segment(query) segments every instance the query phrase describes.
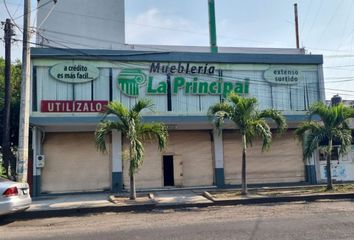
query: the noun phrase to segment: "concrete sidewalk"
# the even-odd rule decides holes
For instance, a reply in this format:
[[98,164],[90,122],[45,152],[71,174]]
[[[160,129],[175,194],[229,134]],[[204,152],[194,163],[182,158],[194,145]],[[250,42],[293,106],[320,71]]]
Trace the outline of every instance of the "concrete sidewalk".
[[129,193],[116,195],[109,193],[88,193],[74,194],[52,195],[42,196],[34,199],[30,208],[24,212],[11,215],[11,218],[18,219],[44,218],[48,217],[67,216],[82,214],[109,212],[142,211],[149,211],[159,209],[172,209],[198,207],[221,206],[244,204],[253,204],[272,203],[302,201],[314,201],[322,199],[354,199],[354,193],[341,193],[315,194],[304,196],[297,195],[293,196],[269,197],[254,197],[251,195],[237,199],[217,200],[204,193],[204,189],[193,189],[191,190],[182,189],[178,190],[156,191],[142,193],[138,193],[137,201],[129,200]]
[[80,214],[98,213],[107,212],[141,211],[148,211],[161,208],[164,209],[169,208],[192,207],[205,207],[213,205],[213,201],[202,196],[203,191],[182,190],[155,191],[137,194],[138,198],[134,201],[129,199],[129,195],[128,193],[116,195],[109,193],[93,193],[65,194],[61,195],[59,194],[43,196],[33,199],[31,207],[24,212],[17,213],[9,217],[18,219],[25,219],[51,217],[62,216],[70,216]]
[[86,193],[82,194],[77,194],[67,195],[69,194],[61,195],[51,195],[38,197],[33,199],[31,206],[26,212],[50,211],[67,209],[90,208],[96,208],[106,206],[115,206],[115,204],[109,201],[109,193]]
[[177,190],[173,191],[156,191],[149,193],[137,193],[138,197],[136,201],[129,200],[129,194],[116,195],[109,193],[91,193],[56,195],[43,196],[33,199],[32,206],[26,211],[28,212],[49,211],[67,209],[93,208],[108,207],[131,206],[149,204],[153,204],[157,206],[170,205],[198,204],[201,203],[212,203],[212,201],[202,196],[202,191],[184,190]]

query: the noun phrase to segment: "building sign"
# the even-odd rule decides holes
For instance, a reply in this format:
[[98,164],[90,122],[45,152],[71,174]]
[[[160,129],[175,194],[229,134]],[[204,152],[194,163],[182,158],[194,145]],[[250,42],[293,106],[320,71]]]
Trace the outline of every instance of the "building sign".
[[154,73],[171,74],[171,75],[176,74],[204,74],[213,75],[215,71],[215,66],[211,65],[209,66],[207,63],[202,65],[198,64],[186,63],[182,63],[180,62],[176,64],[164,64],[157,62],[152,62],[150,68],[150,74]]
[[287,66],[283,66],[285,67],[272,67],[265,71],[264,74],[264,78],[269,82],[275,84],[279,84],[290,85],[297,84],[303,77],[303,73],[297,69],[295,68],[290,68]]
[[98,68],[88,64],[85,62],[75,61],[71,61],[73,62],[65,62],[57,64],[50,68],[50,75],[54,78],[60,81],[68,83],[83,83],[92,81],[98,77],[99,75],[99,70]]
[[[180,90],[186,95],[221,95],[225,96],[232,91],[241,94],[249,94],[249,79],[246,78],[242,80],[234,81],[221,81],[217,78],[211,77],[212,80],[200,81],[197,75],[205,74],[206,75],[213,75],[215,71],[215,67],[207,64],[201,65],[193,65],[189,63],[184,64],[180,63],[173,65],[162,65],[159,63],[151,63],[150,70],[150,75],[148,76],[140,69],[123,69],[118,76],[118,85],[120,89],[125,95],[133,97],[138,97],[140,88],[142,85],[147,84],[146,90],[146,94],[151,95],[165,95],[168,91],[168,85],[167,81],[161,80],[157,82],[154,78],[154,74],[171,74],[171,94],[177,94]],[[185,77],[185,75],[192,75],[192,79]]]
[[108,104],[108,101],[75,101],[55,100],[42,100],[41,103],[41,112],[94,112],[100,112],[104,110],[104,106]]

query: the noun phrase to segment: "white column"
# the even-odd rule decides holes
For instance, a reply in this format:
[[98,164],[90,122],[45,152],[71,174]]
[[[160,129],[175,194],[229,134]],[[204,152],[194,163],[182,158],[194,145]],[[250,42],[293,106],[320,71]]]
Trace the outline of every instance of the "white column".
[[122,191],[123,187],[123,183],[122,164],[122,136],[121,132],[115,130],[113,131],[112,132],[112,192],[118,192]]
[[214,148],[215,156],[215,168],[224,168],[224,164],[223,147],[222,132],[221,130],[213,129]]
[[113,130],[112,133],[112,172],[122,172],[122,134],[116,130]]
[[36,156],[41,154],[42,150],[41,141],[41,132],[38,127],[35,127],[35,125],[32,129],[32,140],[33,158],[33,176],[36,176],[41,175],[41,169],[36,167],[37,165]]
[[40,194],[41,178],[41,168],[37,168],[37,160],[36,156],[41,154],[42,152],[42,140],[41,142],[42,137],[42,133],[40,129],[38,127],[34,126],[32,129],[32,139],[33,159],[33,179],[32,184],[33,182],[32,191],[32,196],[37,196]]
[[220,130],[214,128],[213,131],[213,136],[214,152],[215,166],[214,170],[215,180],[215,185],[218,187],[223,187],[224,185],[224,162],[223,145],[222,130],[218,131]]

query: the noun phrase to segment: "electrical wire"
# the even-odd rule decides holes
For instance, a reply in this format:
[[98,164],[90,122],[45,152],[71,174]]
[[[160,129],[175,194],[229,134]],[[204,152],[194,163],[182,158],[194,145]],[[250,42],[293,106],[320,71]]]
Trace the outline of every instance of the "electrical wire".
[[7,5],[6,0],[3,0],[4,4],[4,5],[9,16],[14,26],[23,34],[23,31],[21,29],[16,23],[9,10]]
[[[310,27],[308,32],[307,30],[307,33],[313,32],[312,31],[312,30],[314,26],[314,25],[316,22],[320,11],[323,5],[323,2],[325,2],[321,0],[320,3],[320,5],[318,9],[317,7],[317,11],[313,22],[312,23],[311,27]],[[306,36],[305,33],[303,37],[305,40],[305,36],[307,37],[308,34]]]
[[[107,61],[105,58],[100,56],[89,54],[83,50],[77,49],[73,49],[64,44],[57,42],[55,42],[61,45],[66,48],[56,48],[54,49],[59,49],[65,52],[65,51],[69,53],[74,53],[86,56],[90,58],[95,58],[93,59]],[[171,53],[169,52],[149,52],[145,53],[133,53],[122,55],[119,56],[129,56],[148,55],[158,54],[167,53]],[[248,77],[247,76],[241,77],[233,77],[223,76],[224,79],[237,80],[243,80]],[[260,80],[252,79],[249,80],[253,82],[251,83],[258,84],[255,82],[260,82],[260,85],[264,85],[264,81]],[[354,92],[353,90],[334,89],[330,89],[330,90],[339,91]],[[118,65],[116,66],[121,66],[122,61],[118,62],[113,61],[109,61],[109,62]],[[54,48],[51,46],[29,42],[30,43],[36,45],[44,46]],[[208,76],[216,79],[220,78],[217,76]],[[17,41],[21,41],[22,40],[16,39],[13,40]],[[312,83],[317,85],[317,82]],[[296,89],[296,86],[291,88]],[[319,91],[313,91],[317,93]]]
[[50,16],[54,9],[56,5],[57,1],[54,1],[54,3],[52,7],[46,16],[39,25],[38,23],[39,26],[37,27],[40,28],[48,18]]
[[[54,1],[58,1],[56,0],[48,0],[48,1],[44,3],[41,5],[40,5],[33,9],[25,13],[27,14],[31,13],[45,6],[51,2]],[[24,16],[26,14],[22,14],[22,15],[15,17],[14,20],[16,20]]]

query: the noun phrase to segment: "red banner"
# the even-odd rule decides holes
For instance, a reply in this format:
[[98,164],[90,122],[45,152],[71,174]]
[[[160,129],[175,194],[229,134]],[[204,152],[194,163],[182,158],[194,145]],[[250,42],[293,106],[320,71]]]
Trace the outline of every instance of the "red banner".
[[54,100],[42,100],[41,103],[41,112],[101,112],[108,103],[108,101],[81,101],[83,100],[76,101]]

